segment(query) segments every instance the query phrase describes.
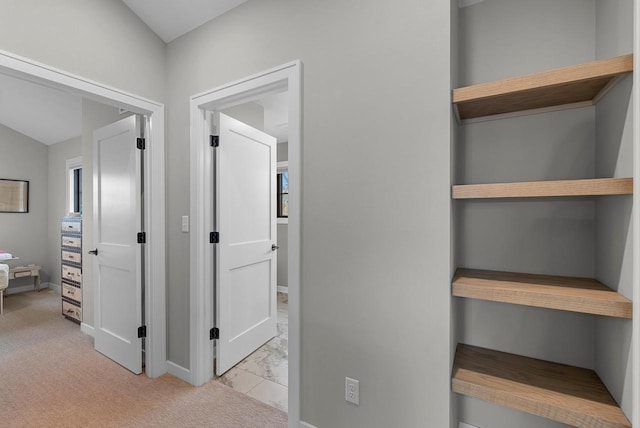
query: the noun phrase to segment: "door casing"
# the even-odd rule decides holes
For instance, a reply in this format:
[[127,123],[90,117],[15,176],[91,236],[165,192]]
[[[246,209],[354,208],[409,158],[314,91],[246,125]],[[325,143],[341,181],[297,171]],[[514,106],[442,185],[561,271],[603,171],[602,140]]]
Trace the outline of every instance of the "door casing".
[[[148,376],[154,378],[167,373],[166,348],[165,270],[165,192],[164,105],[124,91],[58,69],[0,49],[0,72],[21,79],[37,83],[85,98],[147,116],[150,130],[145,152],[147,167],[144,174],[145,190],[144,203],[147,208],[145,212],[145,221],[147,232],[144,267],[147,274],[144,282],[147,335],[145,357],[145,371]],[[83,328],[83,332],[91,334],[91,328]]]
[[190,369],[183,379],[195,385],[201,385],[213,378],[213,347],[209,337],[209,330],[213,325],[213,265],[213,246],[209,242],[209,233],[213,220],[212,157],[210,153],[209,139],[210,131],[207,127],[206,114],[255,100],[270,94],[287,91],[289,107],[289,140],[288,144],[289,172],[288,274],[289,348],[288,426],[297,428],[300,423],[300,272],[301,250],[300,246],[301,228],[301,91],[302,61],[294,61],[190,97],[191,136],[190,140],[191,224],[190,249]]

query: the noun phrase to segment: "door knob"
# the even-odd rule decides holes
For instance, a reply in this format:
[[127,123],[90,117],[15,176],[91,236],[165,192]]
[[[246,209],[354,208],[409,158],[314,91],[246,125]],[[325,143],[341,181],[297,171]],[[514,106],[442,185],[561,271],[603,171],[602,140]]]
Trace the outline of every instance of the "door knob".
[[271,248],[273,250],[271,251],[275,251],[280,247],[276,245],[274,243]]
[[98,250],[97,248],[93,250],[91,250],[87,253],[94,255],[98,255]]

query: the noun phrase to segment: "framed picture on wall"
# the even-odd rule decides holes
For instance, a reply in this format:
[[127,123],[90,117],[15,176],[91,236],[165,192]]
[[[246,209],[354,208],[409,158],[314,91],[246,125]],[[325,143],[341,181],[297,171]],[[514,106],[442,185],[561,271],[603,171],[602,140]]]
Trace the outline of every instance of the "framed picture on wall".
[[9,213],[28,213],[29,209],[29,181],[22,180],[0,179],[0,212]]

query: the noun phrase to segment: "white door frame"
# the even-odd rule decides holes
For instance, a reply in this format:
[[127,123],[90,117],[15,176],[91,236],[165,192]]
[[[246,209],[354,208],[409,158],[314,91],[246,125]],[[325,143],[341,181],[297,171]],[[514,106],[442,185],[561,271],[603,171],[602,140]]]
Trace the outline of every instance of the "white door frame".
[[634,63],[633,84],[633,175],[634,186],[632,215],[633,243],[633,287],[632,354],[632,426],[640,426],[640,262],[638,262],[640,253],[640,127],[640,74],[640,27],[640,0],[634,0],[634,26],[633,45]]
[[295,61],[190,97],[191,136],[190,140],[191,190],[190,198],[191,202],[190,212],[192,223],[190,242],[190,383],[200,385],[213,378],[213,347],[209,337],[209,330],[213,325],[213,265],[213,246],[209,242],[209,234],[212,222],[212,157],[205,117],[207,111],[220,110],[236,105],[258,99],[265,95],[287,89],[289,105],[289,140],[288,144],[290,201],[289,205],[288,262],[289,292],[288,296],[289,326],[289,372],[288,401],[289,427],[298,427],[300,419],[300,289],[301,183],[301,84],[302,62]]
[[157,377],[167,372],[166,351],[165,277],[165,189],[164,166],[164,105],[55,68],[14,54],[0,49],[0,73],[8,75],[54,88],[95,101],[148,116],[150,133],[146,150],[144,154],[147,158],[145,170],[145,223],[147,227],[147,241],[145,249],[145,322],[147,326],[145,373],[150,377]]

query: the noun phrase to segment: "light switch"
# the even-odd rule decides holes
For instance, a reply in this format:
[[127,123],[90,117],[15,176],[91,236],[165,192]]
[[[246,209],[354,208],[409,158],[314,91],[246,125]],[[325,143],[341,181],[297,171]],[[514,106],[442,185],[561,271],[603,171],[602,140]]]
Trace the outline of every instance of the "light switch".
[[189,231],[189,216],[182,216],[182,232],[184,233],[188,233]]

